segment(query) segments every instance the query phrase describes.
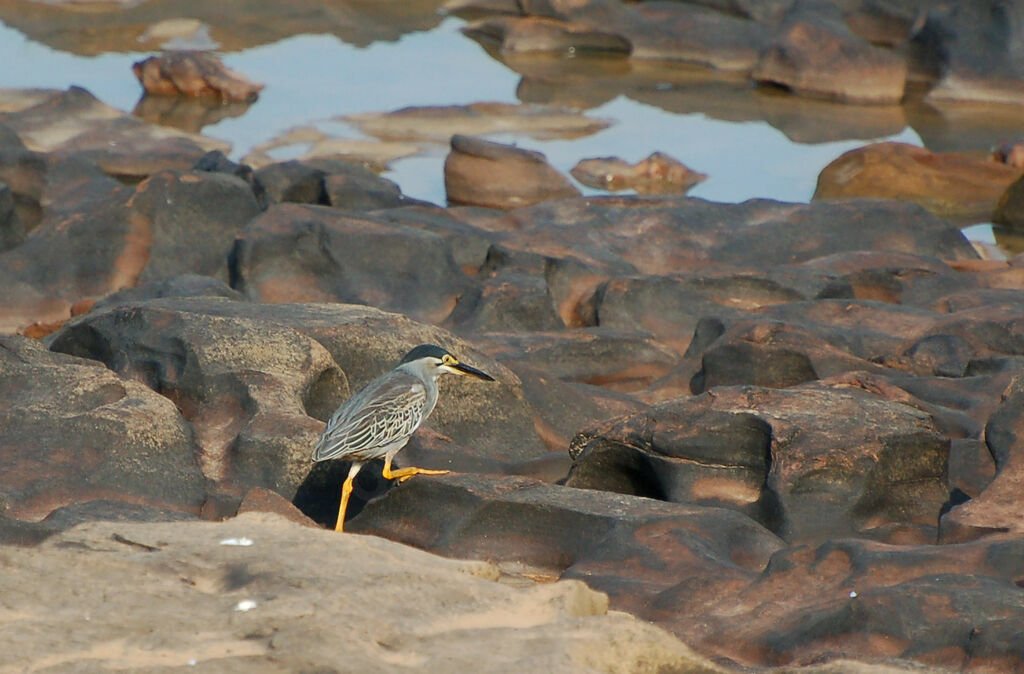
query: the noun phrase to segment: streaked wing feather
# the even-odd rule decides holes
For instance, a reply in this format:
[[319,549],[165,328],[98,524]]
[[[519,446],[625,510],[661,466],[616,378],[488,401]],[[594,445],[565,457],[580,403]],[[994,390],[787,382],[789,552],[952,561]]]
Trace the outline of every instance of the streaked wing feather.
[[315,461],[336,458],[348,458],[366,460],[383,456],[388,447],[401,440],[406,439],[413,433],[423,420],[422,412],[427,398],[425,387],[419,379],[405,372],[393,372],[373,382],[351,398],[336,411],[329,421],[322,437],[314,450],[313,457]]

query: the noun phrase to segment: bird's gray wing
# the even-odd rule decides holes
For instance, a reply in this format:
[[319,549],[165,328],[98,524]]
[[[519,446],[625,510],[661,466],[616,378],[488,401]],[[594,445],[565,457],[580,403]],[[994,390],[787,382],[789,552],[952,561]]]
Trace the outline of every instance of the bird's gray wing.
[[396,442],[406,439],[413,433],[423,420],[423,411],[427,397],[424,384],[415,376],[401,371],[390,373],[374,381],[347,401],[332,415],[313,453],[313,461],[340,458],[365,461],[383,456],[388,448]]

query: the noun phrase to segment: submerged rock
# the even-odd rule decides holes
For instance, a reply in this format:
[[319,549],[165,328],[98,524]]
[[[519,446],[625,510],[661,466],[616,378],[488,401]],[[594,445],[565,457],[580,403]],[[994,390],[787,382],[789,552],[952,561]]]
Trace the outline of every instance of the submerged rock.
[[571,175],[584,185],[610,191],[633,189],[640,194],[653,194],[684,193],[707,178],[705,174],[693,171],[683,164],[663,153],[655,152],[645,159],[631,165],[616,157],[586,159],[582,160],[570,171]]
[[219,58],[209,53],[197,51],[170,51],[158,56],[151,57],[134,63],[132,67],[134,73],[148,95],[198,97],[211,96],[226,102],[253,102],[265,86],[251,81],[238,73],[225,67]]

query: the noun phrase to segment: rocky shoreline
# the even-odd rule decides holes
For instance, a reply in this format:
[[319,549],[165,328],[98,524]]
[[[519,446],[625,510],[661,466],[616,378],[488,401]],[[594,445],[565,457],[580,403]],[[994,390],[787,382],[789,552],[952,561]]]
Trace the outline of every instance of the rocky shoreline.
[[[186,668],[207,671],[683,671],[1017,671],[1024,668],[1024,445],[1024,258],[986,259],[956,225],[962,214],[998,214],[1014,225],[1022,170],[1009,149],[997,160],[873,145],[836,160],[810,204],[757,200],[725,205],[652,188],[643,196],[584,196],[538,154],[452,130],[446,173],[452,206],[413,200],[364,165],[336,156],[249,165],[230,160],[219,142],[127,116],[74,89],[0,91],[0,549],[4,671]],[[780,39],[824,26],[906,80],[887,48],[850,32],[916,23],[919,43],[950,21],[970,37],[979,20],[905,3],[883,23],[878,3],[787,10],[789,3],[576,3],[519,2],[515,13],[496,2],[452,5],[480,15],[467,31],[516,52],[575,41],[643,61],[684,21],[727,27],[715,47],[736,60],[760,44],[744,67],[759,81],[782,62]],[[358,477],[344,536],[331,531],[346,464],[311,464],[310,451],[336,406],[419,343],[437,343],[496,377],[487,387],[444,379],[440,404],[395,463],[453,471],[392,486],[370,465]],[[453,118],[490,130],[519,114],[510,106],[463,106],[444,121],[440,110],[411,110],[365,124],[420,126],[448,136]],[[688,185],[701,178],[670,158],[652,155],[650,169],[597,161],[656,183],[670,173]],[[963,83],[961,53],[951,47],[949,68],[932,91],[944,101]],[[743,40],[754,24],[779,27],[774,43]],[[637,33],[661,20],[663,41],[636,42]],[[894,167],[910,178],[896,194],[884,171]],[[522,114],[539,127],[552,119],[532,107]],[[817,93],[822,82],[801,80],[797,95]],[[565,125],[593,123],[567,114]]]

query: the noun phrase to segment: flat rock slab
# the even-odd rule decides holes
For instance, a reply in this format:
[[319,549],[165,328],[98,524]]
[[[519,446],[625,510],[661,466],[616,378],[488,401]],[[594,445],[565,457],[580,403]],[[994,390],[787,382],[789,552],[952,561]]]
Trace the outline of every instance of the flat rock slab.
[[67,91],[45,90],[0,90],[0,120],[15,130],[29,149],[48,152],[79,152],[97,163],[109,174],[136,179],[150,175],[162,169],[187,170],[207,152],[213,150],[230,151],[230,144],[201,136],[189,134],[171,128],[149,124],[101,102],[85,89],[71,86]]
[[479,135],[509,133],[523,134],[538,139],[580,138],[602,131],[611,124],[610,120],[589,117],[572,108],[553,105],[483,102],[464,105],[444,106],[413,106],[385,113],[362,113],[343,116],[339,120],[355,126],[363,133],[387,142],[415,142],[448,143],[454,134]]
[[262,672],[332,670],[340,663],[353,671],[464,670],[506,673],[529,661],[541,670],[575,672],[644,672],[653,667],[676,671],[721,672],[665,631],[622,613],[608,612],[608,598],[577,581],[515,587],[497,582],[498,569],[483,562],[452,561],[376,538],[340,535],[295,524],[275,515],[252,513],[221,523],[98,523],[83,525],[51,539],[36,548],[2,550],[5,572],[0,583],[6,607],[4,669],[70,671],[85,668],[129,668],[137,670],[192,666]]
[[725,264],[754,268],[801,262],[845,251],[884,250],[953,259],[977,259],[977,254],[956,227],[913,204],[892,200],[851,200],[797,204],[758,199],[736,204],[719,204],[695,198],[665,199],[614,197],[562,199],[512,210],[505,218],[489,222],[490,229],[507,232],[503,246],[555,258],[572,257],[609,274],[672,274]]

